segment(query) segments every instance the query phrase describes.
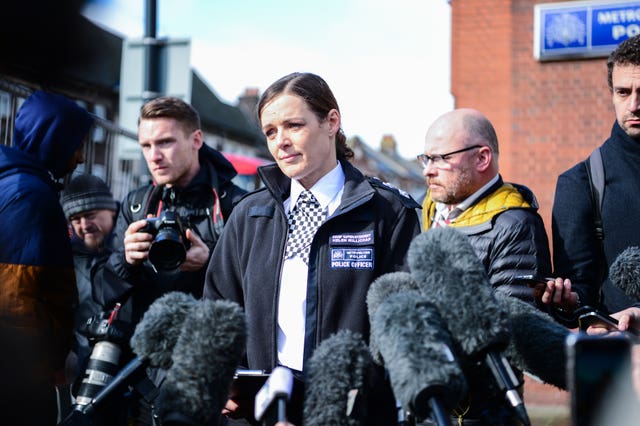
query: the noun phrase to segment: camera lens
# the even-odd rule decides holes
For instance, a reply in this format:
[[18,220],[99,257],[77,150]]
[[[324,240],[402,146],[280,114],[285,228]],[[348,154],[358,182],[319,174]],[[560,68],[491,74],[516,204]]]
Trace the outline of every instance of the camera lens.
[[118,371],[118,364],[121,351],[118,345],[107,341],[100,341],[95,344],[86,368],[83,379],[79,388],[76,400],[76,405],[87,405],[113,377]]
[[178,230],[173,228],[163,228],[158,233],[149,250],[149,260],[157,269],[166,270],[173,270],[179,267],[184,261],[186,257],[186,249],[182,241],[182,238]]

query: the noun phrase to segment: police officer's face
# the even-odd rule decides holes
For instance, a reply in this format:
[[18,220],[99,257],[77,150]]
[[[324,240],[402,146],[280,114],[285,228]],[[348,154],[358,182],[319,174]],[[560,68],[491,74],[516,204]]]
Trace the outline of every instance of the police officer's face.
[[636,65],[614,65],[612,72],[612,97],[617,121],[621,128],[633,139],[640,139],[640,66]]
[[199,170],[198,151],[203,142],[201,130],[196,130],[190,133],[181,127],[175,119],[166,118],[141,119],[138,130],[138,138],[151,175],[156,183],[162,185],[183,187],[187,185]]
[[332,109],[324,120],[319,120],[301,97],[284,93],[266,104],[261,113],[261,122],[262,130],[267,139],[269,149],[279,167],[286,176],[297,180],[307,189],[311,188],[319,179],[331,171],[337,164],[335,138],[340,126],[340,116],[338,110]]

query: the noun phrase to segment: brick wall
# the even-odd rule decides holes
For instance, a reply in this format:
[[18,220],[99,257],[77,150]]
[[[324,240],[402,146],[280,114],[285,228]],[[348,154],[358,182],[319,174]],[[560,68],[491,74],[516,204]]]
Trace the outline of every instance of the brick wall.
[[557,175],[584,158],[609,135],[614,116],[606,80],[606,58],[570,61],[538,62],[533,58],[533,5],[544,2],[531,0],[451,0],[452,16],[452,88],[456,108],[471,107],[481,110],[494,124],[499,138],[501,171],[505,180],[526,184],[534,191],[541,206],[540,212],[544,220],[550,238],[551,212]]

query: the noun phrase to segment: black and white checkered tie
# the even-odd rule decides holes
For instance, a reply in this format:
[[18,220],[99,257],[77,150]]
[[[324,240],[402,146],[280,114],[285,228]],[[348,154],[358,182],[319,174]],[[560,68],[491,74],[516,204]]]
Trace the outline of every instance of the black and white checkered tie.
[[327,213],[326,209],[322,209],[319,203],[310,191],[303,191],[298,198],[296,205],[291,211],[288,218],[289,227],[285,257],[287,259],[298,256],[303,259],[307,265],[311,243],[316,232],[320,225],[324,222]]

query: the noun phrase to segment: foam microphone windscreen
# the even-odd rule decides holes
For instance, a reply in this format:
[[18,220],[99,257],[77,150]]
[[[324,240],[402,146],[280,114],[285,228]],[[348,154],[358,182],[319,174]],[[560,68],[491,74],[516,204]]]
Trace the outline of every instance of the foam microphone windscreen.
[[341,330],[320,343],[309,360],[305,392],[303,417],[305,426],[356,426],[368,424],[365,419],[357,415],[349,415],[350,407],[350,398],[355,394],[360,401],[366,400],[366,386],[372,363],[368,348],[360,335],[349,330]]
[[508,317],[495,298],[488,277],[467,236],[451,227],[432,229],[416,236],[410,245],[407,256],[410,270],[423,293],[430,298],[438,308],[449,329],[454,340],[454,351],[461,356],[461,363],[471,363],[482,360],[491,372],[493,379],[519,419],[527,426],[530,422],[524,404],[517,390],[520,385],[520,381],[502,352],[507,346],[511,338]]
[[562,389],[566,389],[566,366],[565,339],[571,333],[568,329],[556,322],[548,315],[540,311],[533,306],[519,299],[498,293],[496,295],[499,301],[508,314],[510,321],[512,333],[512,341],[506,353],[510,359],[519,369],[528,371],[538,377],[543,381]]
[[182,292],[171,292],[162,296],[152,303],[136,327],[130,342],[133,352],[140,358],[148,359],[151,366],[167,369],[171,363],[171,356],[175,345],[181,332],[183,323],[188,314],[196,304],[196,299],[192,296]]
[[420,418],[426,418],[430,412],[430,400],[435,399],[442,402],[448,409],[454,407],[466,395],[467,385],[462,371],[451,350],[452,341],[445,324],[436,307],[417,291],[413,290],[390,295],[386,301],[380,305],[372,319],[371,332],[378,342],[380,353],[388,372],[395,396],[404,408],[415,414]]
[[164,424],[177,424],[171,422],[172,417],[192,419],[195,424],[208,424],[214,416],[218,416],[228,399],[230,386],[237,366],[241,363],[244,354],[247,334],[244,314],[240,306],[234,302],[223,300],[200,300],[190,312],[184,322],[172,356],[173,363],[160,390],[158,406]]
[[489,347],[500,350],[506,348],[510,338],[508,319],[506,314],[497,303],[487,276],[483,266],[473,250],[467,236],[450,227],[432,229],[416,236],[410,245],[407,256],[410,270],[422,292],[437,306],[455,340],[453,345],[458,344],[465,355],[474,356],[486,351]]
[[[382,275],[372,282],[368,290],[366,300],[370,322],[378,308],[380,304],[387,300],[390,295],[410,290],[417,290],[418,286],[411,274],[407,272],[393,272]],[[374,360],[381,365],[382,362],[379,353],[378,344],[374,335],[370,335],[369,342],[369,347]]]
[[622,290],[629,297],[636,302],[640,300],[640,247],[635,246],[631,246],[619,254],[612,264],[609,270],[609,277],[612,283]]

